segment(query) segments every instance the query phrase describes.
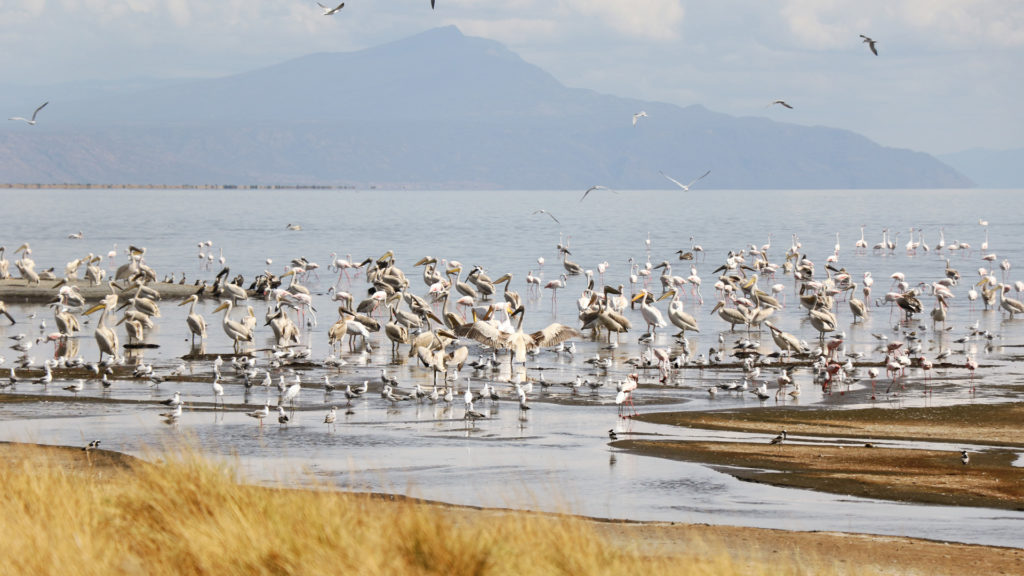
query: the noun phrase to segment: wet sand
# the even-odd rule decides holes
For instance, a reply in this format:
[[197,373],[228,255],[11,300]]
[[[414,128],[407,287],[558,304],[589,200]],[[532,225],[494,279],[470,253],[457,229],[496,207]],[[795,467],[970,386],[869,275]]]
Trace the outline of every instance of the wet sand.
[[[1024,510],[1024,468],[1012,466],[1020,449],[1020,423],[1024,417],[1024,403],[990,405],[966,405],[929,408],[838,410],[747,410],[651,414],[637,417],[643,421],[702,429],[765,433],[764,442],[695,442],[674,440],[620,439],[611,446],[652,456],[705,463],[743,480],[864,497],[911,502]],[[959,451],[906,449],[873,446],[878,440],[928,441],[990,447],[983,451],[971,450],[969,465],[962,465]],[[771,445],[767,442],[784,428],[792,439],[780,445]]]
[[[816,566],[834,567],[839,573],[866,573],[948,575],[961,574],[967,569],[980,574],[1024,574],[1024,550],[1018,549],[947,543],[896,537],[824,532],[796,532],[766,529],[670,523],[613,522],[594,519],[592,524],[596,532],[615,545],[635,549],[647,556],[686,558],[701,553],[708,547],[728,550],[732,560],[758,573],[773,565],[805,566],[810,571]],[[105,450],[84,451],[79,448],[0,443],[0,459],[8,463],[15,458],[32,458],[38,465],[55,466],[98,474],[105,478],[131,473],[132,466],[141,463],[137,458]],[[459,517],[536,513],[454,506],[423,501],[458,522]],[[381,497],[381,503],[403,499],[395,496]]]

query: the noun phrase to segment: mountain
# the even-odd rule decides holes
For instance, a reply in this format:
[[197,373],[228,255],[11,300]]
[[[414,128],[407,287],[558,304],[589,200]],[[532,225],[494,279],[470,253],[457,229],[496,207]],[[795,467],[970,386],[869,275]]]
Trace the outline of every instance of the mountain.
[[[695,105],[686,107],[610,96],[568,87],[495,41],[464,36],[456,27],[446,27],[359,52],[314,54],[243,74],[52,103],[34,128],[13,122],[0,128],[0,182],[307,184],[402,186],[427,188],[532,189],[584,189],[594,184],[635,189],[672,187],[659,170],[686,182],[709,169],[713,170],[700,186],[716,188],[875,188],[968,187],[971,181],[926,153],[882,147],[853,132],[822,127],[805,127],[752,117],[736,118]],[[649,115],[633,127],[632,116],[643,109]]]
[[983,149],[976,148],[955,153],[938,156],[941,160],[961,173],[966,175],[979,186],[986,188],[1024,188],[1024,149],[997,150]]

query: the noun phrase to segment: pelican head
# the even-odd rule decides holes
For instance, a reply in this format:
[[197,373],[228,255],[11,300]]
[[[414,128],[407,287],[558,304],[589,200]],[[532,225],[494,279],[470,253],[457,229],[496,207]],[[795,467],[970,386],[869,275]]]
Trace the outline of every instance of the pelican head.
[[433,257],[429,256],[425,256],[415,263],[414,266],[418,266],[430,264],[437,264],[437,259]]
[[710,314],[713,314],[725,306],[725,301],[721,300],[720,299],[712,310]]
[[199,301],[198,300],[198,295],[194,294],[192,294],[177,305],[178,307],[183,306],[190,303]]
[[674,288],[667,291],[658,298],[657,301],[660,301],[670,297],[674,297],[677,293],[677,292]]

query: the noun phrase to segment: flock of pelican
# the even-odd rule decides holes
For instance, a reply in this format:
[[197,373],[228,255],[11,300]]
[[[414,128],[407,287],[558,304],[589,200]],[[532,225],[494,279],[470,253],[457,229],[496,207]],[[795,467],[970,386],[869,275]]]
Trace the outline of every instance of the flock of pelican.
[[[1009,294],[1024,291],[1024,283],[1008,281],[1010,262],[988,251],[987,221],[976,280],[965,283],[952,258],[966,259],[972,247],[962,242],[947,244],[941,230],[938,244],[927,246],[916,228],[904,247],[885,229],[880,243],[869,247],[862,230],[853,250],[864,260],[874,255],[927,255],[939,263],[934,277],[912,280],[900,272],[891,273],[889,292],[873,298],[874,276],[868,270],[856,275],[843,266],[839,238],[823,266],[807,257],[796,234],[784,253],[772,252],[772,242],[727,251],[716,268],[702,260],[707,252],[695,243],[655,265],[647,238],[645,260],[631,258],[622,283],[598,283],[594,272],[569,259],[568,238],[556,248],[564,274],[543,284],[529,271],[525,295],[516,292],[513,270],[492,279],[484,267],[426,256],[412,263],[423,286],[401,269],[393,251],[359,261],[332,253],[327,270],[338,272],[324,295],[307,286],[319,267],[304,258],[294,258],[280,276],[267,271],[248,281],[224,268],[212,280],[186,285],[169,274],[161,283],[146,262],[144,247],[126,249],[127,262],[107,274],[100,257],[91,254],[65,265],[63,277],[37,272],[28,243],[18,247],[13,268],[21,280],[13,280],[5,248],[0,245],[0,279],[56,293],[51,303],[55,331],[36,338],[34,343],[53,342],[56,350],[36,382],[44,385],[67,376],[74,382],[65,388],[77,396],[84,388],[78,371],[88,371],[108,389],[113,367],[150,382],[190,378],[183,365],[165,372],[144,363],[137,351],[146,349],[156,322],[169,322],[160,311],[161,290],[171,290],[187,310],[182,319],[192,345],[183,357],[196,366],[212,360],[205,347],[213,337],[200,307],[212,300],[230,349],[220,349],[213,366],[213,406],[223,404],[224,384],[236,379],[221,373],[220,358],[231,358],[241,384],[270,386],[279,379],[279,421],[284,424],[283,404],[295,401],[303,385],[296,366],[321,368],[345,377],[348,360],[365,367],[375,347],[390,344],[383,367],[411,362],[410,373],[422,370],[423,379],[401,384],[381,373],[381,397],[385,403],[412,401],[451,403],[465,380],[465,419],[479,421],[473,402],[511,399],[526,411],[537,380],[542,392],[559,383],[573,396],[587,385],[596,391],[606,384],[616,387],[615,404],[630,407],[639,386],[685,382],[685,370],[741,370],[741,381],[707,387],[708,395],[748,390],[763,401],[770,397],[762,371],[777,366],[777,397],[800,394],[792,372],[804,370],[825,390],[869,377],[873,387],[883,365],[891,388],[911,366],[929,375],[933,367],[965,368],[973,379],[978,360],[968,355],[962,363],[953,363],[950,344],[995,337],[979,330],[953,340],[946,325],[947,311],[955,301],[1001,311],[1011,320],[1024,311],[1024,303]],[[525,328],[528,310],[540,311],[541,290],[551,290],[553,311],[557,312],[556,293],[582,283],[576,302],[577,324],[553,322],[532,331]],[[904,342],[878,332],[880,358],[847,350],[843,325],[854,327],[875,315],[904,332]],[[317,322],[315,302],[327,297],[337,305],[337,317],[325,331],[330,354],[321,361],[312,358]],[[709,312],[721,321],[711,328],[694,313],[703,305],[700,265],[714,275],[715,304]],[[555,353],[577,376],[561,383],[544,382],[541,354]],[[20,334],[13,348],[22,353],[10,373],[11,386],[32,371],[32,339]],[[87,319],[100,312],[92,330],[99,356],[95,363],[80,356],[76,340]],[[622,334],[637,333],[640,355],[624,359],[616,354]],[[79,285],[110,288],[89,306]],[[347,403],[368,390],[368,378],[361,385],[344,384]],[[788,291],[802,314],[780,315]],[[696,343],[709,331],[718,337],[705,354]],[[263,409],[246,413],[262,422],[271,409],[269,399]],[[466,369],[483,384],[472,395]],[[337,387],[325,373],[321,386],[327,394]],[[926,315],[930,322],[932,349],[925,349]],[[614,266],[601,262],[596,277],[603,278]],[[180,404],[164,418],[175,423],[180,417]],[[0,310],[13,325],[17,320],[0,301]],[[809,338],[799,334],[804,322],[813,329]],[[575,355],[577,343],[596,353]],[[774,348],[759,339],[766,329]],[[335,424],[333,410],[324,423]]]

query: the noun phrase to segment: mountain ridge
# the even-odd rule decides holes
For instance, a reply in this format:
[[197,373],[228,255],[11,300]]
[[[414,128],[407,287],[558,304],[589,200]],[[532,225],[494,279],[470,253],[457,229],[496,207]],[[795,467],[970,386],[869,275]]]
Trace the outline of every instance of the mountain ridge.
[[[713,175],[700,184],[712,188],[912,188],[972,186],[970,180],[928,154],[883,147],[854,132],[818,126],[806,127],[762,117],[733,117],[696,104],[686,106],[606,95],[582,88],[571,88],[493,40],[465,36],[452,25],[355,52],[314,53],[255,70],[100,98],[88,98],[48,108],[45,121],[29,130],[8,128],[0,132],[0,182],[139,182],[169,184],[225,183],[252,184],[272,183],[401,186],[430,188],[575,189],[598,183],[621,188],[672,188],[659,169],[682,180],[711,168]],[[633,127],[631,116],[642,109],[649,114]]]

